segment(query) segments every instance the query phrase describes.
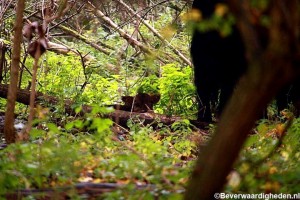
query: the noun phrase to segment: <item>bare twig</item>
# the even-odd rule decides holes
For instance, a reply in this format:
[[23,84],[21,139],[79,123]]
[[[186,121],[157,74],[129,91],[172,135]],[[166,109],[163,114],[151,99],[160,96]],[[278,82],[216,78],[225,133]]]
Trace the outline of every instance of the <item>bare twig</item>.
[[182,61],[186,63],[187,65],[192,66],[192,65],[191,61],[187,58],[179,51],[168,42],[163,36],[148,23],[137,13],[131,8],[123,1],[121,0],[117,0],[117,2],[118,2],[129,11],[132,15],[141,21],[152,33],[168,46],[174,53],[180,57]]

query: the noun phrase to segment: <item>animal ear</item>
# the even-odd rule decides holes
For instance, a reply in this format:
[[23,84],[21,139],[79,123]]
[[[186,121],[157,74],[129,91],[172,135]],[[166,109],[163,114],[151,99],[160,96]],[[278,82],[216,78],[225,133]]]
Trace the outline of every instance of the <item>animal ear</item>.
[[121,98],[123,102],[127,105],[128,104],[132,104],[133,100],[133,97],[131,96],[122,96],[122,98]]
[[160,98],[160,94],[152,94],[154,95],[150,95],[150,100],[152,104],[155,104],[159,102]]

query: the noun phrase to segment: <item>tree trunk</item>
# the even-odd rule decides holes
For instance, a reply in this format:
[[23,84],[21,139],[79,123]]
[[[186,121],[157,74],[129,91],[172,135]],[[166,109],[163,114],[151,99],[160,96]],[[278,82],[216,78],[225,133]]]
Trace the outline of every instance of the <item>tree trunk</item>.
[[0,83],[1,83],[3,79],[3,75],[5,63],[6,59],[5,61],[5,54],[7,47],[5,46],[8,46],[4,43],[5,42],[0,40]]
[[7,103],[5,116],[5,120],[4,129],[5,139],[7,143],[13,143],[17,140],[16,135],[13,124],[14,124],[14,115],[16,96],[18,83],[19,67],[20,60],[21,46],[22,38],[23,18],[23,14],[25,6],[25,1],[23,0],[18,0],[17,4],[16,15],[16,19],[14,29],[15,32],[13,41],[12,58],[11,70],[10,85],[7,98]]

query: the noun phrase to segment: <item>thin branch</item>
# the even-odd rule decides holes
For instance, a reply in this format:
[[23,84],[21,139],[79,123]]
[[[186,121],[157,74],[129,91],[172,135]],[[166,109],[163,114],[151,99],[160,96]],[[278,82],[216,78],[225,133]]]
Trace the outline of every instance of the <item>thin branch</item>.
[[[92,41],[91,41],[86,37],[77,33],[76,31],[71,29],[67,27],[62,25],[58,25],[58,28],[62,29],[62,30],[76,38],[88,44],[94,48],[107,55],[110,55],[111,52],[110,52],[106,49],[96,44]],[[53,24],[55,24],[54,22]]]
[[127,33],[123,30],[119,28],[117,24],[112,21],[109,17],[105,16],[105,14],[94,6],[90,1],[88,4],[90,8],[94,10],[94,14],[98,17],[102,19],[105,23],[115,29],[120,35],[122,37],[133,47],[135,48],[136,46],[140,48],[141,50],[147,54],[153,54],[153,52],[149,48],[138,41],[132,37]]
[[135,17],[141,21],[150,31],[164,43],[177,55],[184,61],[187,65],[192,66],[192,65],[191,61],[187,58],[178,50],[169,43],[162,35],[149,24],[137,13],[124,2],[125,1],[119,0],[115,0],[118,2],[125,8],[134,16],[131,17]]

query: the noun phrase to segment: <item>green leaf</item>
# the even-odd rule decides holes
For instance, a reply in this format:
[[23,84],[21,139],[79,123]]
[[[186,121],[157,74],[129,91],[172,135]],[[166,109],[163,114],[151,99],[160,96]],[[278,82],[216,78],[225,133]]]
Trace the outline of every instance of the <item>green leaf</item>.
[[30,137],[34,140],[45,136],[46,135],[46,131],[34,128],[30,131]]
[[51,131],[55,133],[60,133],[60,131],[58,127],[57,128],[56,124],[52,123],[47,123],[47,128],[48,126],[49,131]]

